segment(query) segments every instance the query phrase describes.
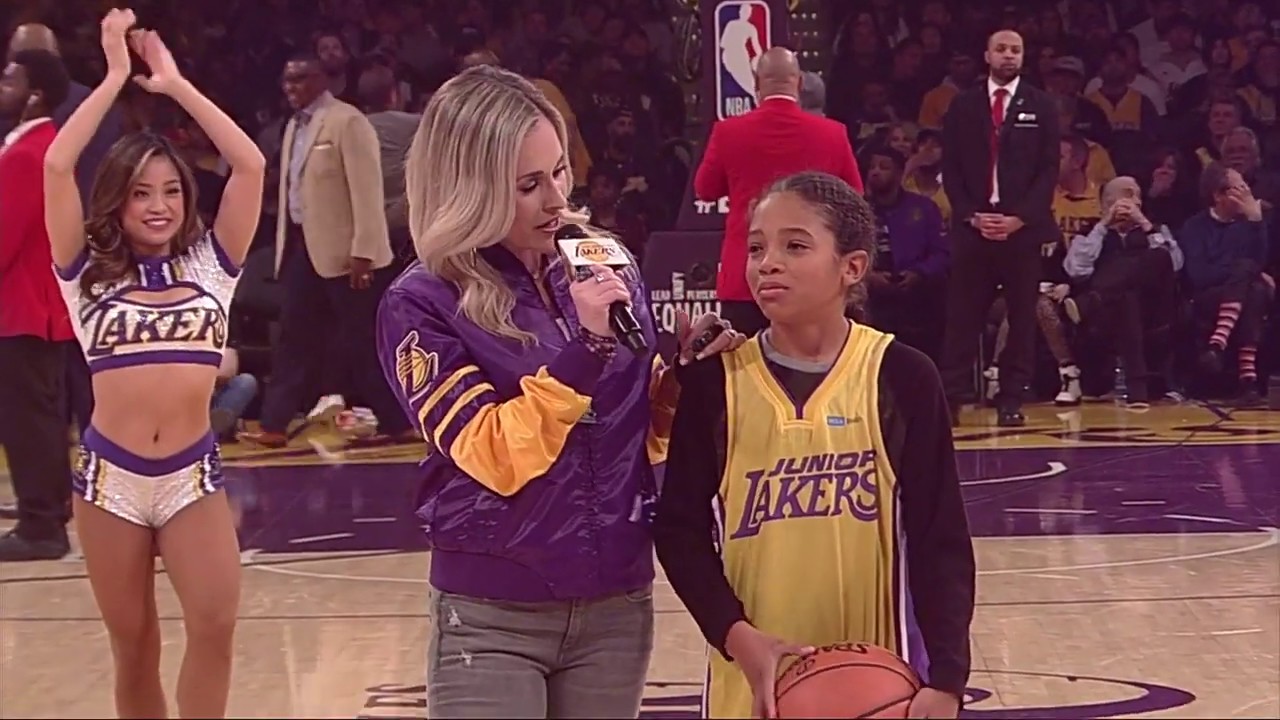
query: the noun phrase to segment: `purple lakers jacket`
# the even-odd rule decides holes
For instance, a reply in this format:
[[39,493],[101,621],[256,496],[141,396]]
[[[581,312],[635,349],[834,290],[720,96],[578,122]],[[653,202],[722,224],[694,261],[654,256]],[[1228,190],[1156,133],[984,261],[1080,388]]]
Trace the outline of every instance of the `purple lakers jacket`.
[[[526,268],[506,249],[495,246],[479,251],[515,293],[512,323],[537,337],[536,345],[499,337],[472,324],[460,310],[458,288],[415,264],[399,277],[381,300],[376,338],[382,369],[413,423],[421,429],[429,445],[418,509],[432,552],[430,582],[439,590],[473,597],[517,601],[591,599],[643,588],[654,579],[649,518],[657,497],[652,464],[663,459],[677,392],[657,353],[638,358],[622,348],[607,364],[578,339],[578,323],[563,262],[553,261],[546,276],[556,314],[548,309]],[[651,348],[656,346],[655,329],[640,276],[631,266],[623,272]]]

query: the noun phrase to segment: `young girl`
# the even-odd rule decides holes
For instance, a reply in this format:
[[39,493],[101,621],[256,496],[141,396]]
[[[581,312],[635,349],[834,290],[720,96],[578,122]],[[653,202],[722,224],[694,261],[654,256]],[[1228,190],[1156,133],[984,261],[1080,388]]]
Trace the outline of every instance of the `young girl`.
[[[186,647],[177,686],[177,708],[183,717],[221,718],[226,710],[240,586],[240,557],[234,521],[222,485],[218,447],[210,426],[210,401],[227,337],[228,311],[242,264],[259,220],[265,161],[256,146],[235,123],[182,77],[166,46],[154,32],[132,29],[136,18],[131,10],[111,9],[102,23],[101,40],[107,63],[106,77],[67,120],[46,153],[44,177],[45,221],[61,289],[90,368],[95,404],[74,468],[74,516],[92,590],[106,625],[115,662],[115,708],[122,717],[167,717],[168,711],[160,680],[161,632],[156,608],[154,551],[157,547],[182,608]],[[192,174],[167,141],[147,133],[125,136],[114,145],[98,169],[85,218],[74,175],[77,160],[131,74],[130,44],[151,72],[133,79],[147,91],[170,97],[198,122],[232,168],[216,217],[209,231],[200,223]]]
[[764,193],[749,221],[747,279],[770,327],[738,349],[686,366],[669,449],[666,480],[656,516],[656,551],[670,583],[718,654],[712,654],[703,708],[707,717],[776,717],[773,689],[781,658],[821,645],[849,641],[873,642],[900,654],[918,671],[927,686],[913,700],[910,717],[956,717],[970,669],[969,630],[974,601],[974,557],[957,476],[947,405],[938,374],[925,355],[875,330],[845,320],[846,304],[860,301],[875,242],[874,216],[867,203],[842,181],[826,174],[802,173],[782,179]]

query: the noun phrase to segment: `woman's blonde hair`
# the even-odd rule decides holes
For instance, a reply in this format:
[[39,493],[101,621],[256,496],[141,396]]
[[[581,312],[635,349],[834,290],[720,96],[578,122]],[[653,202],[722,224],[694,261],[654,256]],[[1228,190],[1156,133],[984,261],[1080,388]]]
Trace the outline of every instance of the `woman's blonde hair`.
[[[515,185],[518,157],[523,140],[539,120],[551,121],[563,149],[568,148],[564,119],[536,87],[519,75],[491,66],[471,67],[443,85],[430,99],[406,159],[406,189],[410,228],[418,258],[427,270],[459,287],[461,312],[476,325],[497,335],[532,343],[535,336],[516,327],[510,320],[516,297],[497,272],[476,250],[501,242],[511,230],[515,214]],[[565,153],[567,188],[573,185],[567,166],[567,149]]]

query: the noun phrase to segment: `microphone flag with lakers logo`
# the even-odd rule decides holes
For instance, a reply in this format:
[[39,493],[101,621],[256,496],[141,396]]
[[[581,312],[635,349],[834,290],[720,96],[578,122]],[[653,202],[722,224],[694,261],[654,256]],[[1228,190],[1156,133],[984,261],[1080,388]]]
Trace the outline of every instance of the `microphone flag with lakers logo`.
[[[629,255],[615,239],[608,237],[595,237],[586,235],[586,231],[577,225],[565,225],[557,235],[557,243],[565,260],[580,277],[591,265],[601,265],[617,268],[624,267],[632,264]],[[567,232],[571,227],[584,234],[580,237]]]
[[[582,226],[575,224],[565,224],[556,232],[556,240],[561,255],[580,281],[591,277],[591,266],[605,266],[613,268],[622,268],[633,264],[629,253],[613,238],[606,236],[593,236]],[[609,310],[610,325],[622,345],[637,354],[647,351],[648,345],[641,326],[630,306],[620,301],[611,304]]]

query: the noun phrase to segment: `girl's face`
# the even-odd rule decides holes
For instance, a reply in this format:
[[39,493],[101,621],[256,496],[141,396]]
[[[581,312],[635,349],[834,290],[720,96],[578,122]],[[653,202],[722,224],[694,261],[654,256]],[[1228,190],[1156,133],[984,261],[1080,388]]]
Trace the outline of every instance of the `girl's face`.
[[778,193],[769,196],[759,203],[751,217],[748,239],[747,279],[755,300],[770,322],[786,324],[811,322],[822,319],[826,313],[843,314],[850,289],[861,280],[867,269],[869,258],[867,252],[861,250],[846,254],[839,253],[835,236],[819,209],[792,193]]
[[891,130],[887,139],[888,145],[906,157],[910,157],[914,154],[915,148],[914,140],[907,131],[907,130],[901,127],[896,127]]
[[121,227],[125,235],[138,249],[163,252],[185,220],[184,192],[179,172],[168,157],[152,157],[147,161],[133,186],[125,203],[120,212]]

